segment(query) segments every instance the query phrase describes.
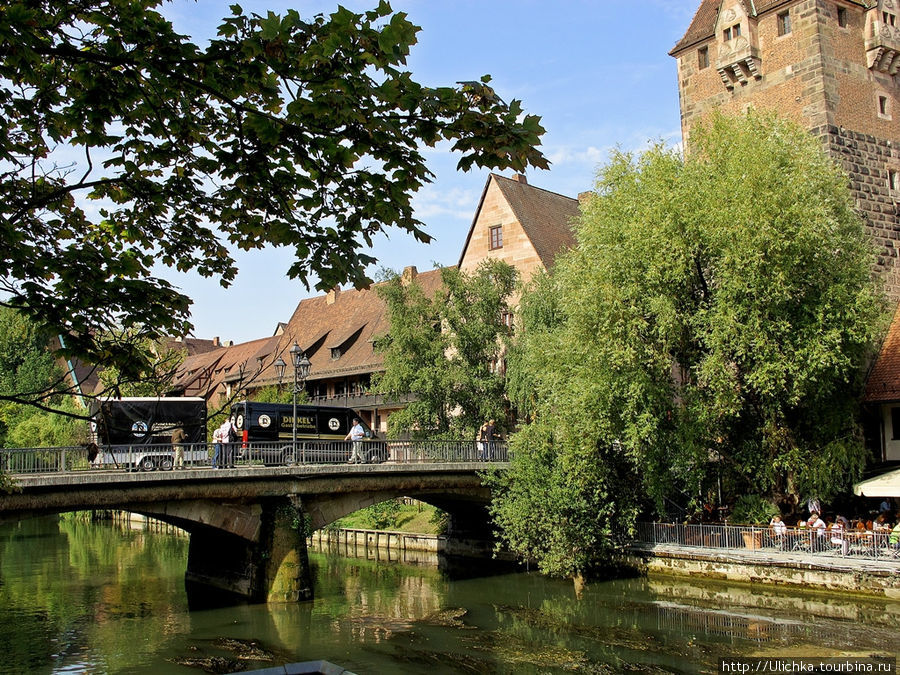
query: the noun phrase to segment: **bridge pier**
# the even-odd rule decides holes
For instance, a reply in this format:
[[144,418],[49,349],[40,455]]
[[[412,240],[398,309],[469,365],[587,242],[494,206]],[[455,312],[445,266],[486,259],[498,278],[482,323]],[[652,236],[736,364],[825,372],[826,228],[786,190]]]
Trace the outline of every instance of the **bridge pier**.
[[263,500],[258,505],[259,530],[257,538],[249,539],[221,529],[199,525],[191,526],[186,582],[225,592],[253,602],[295,602],[312,598],[312,588],[305,534],[305,519],[299,498],[284,497]]

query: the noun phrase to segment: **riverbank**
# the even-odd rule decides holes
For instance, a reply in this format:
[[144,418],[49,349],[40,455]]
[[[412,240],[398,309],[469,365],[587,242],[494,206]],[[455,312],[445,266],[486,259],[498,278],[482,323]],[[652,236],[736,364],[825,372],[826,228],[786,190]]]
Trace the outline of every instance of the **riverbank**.
[[[632,545],[631,554],[625,559],[625,567],[643,576],[675,576],[717,581],[728,581],[844,593],[849,592],[887,599],[900,599],[900,559],[882,560],[848,557],[838,558],[800,553],[753,549],[705,549],[667,544],[639,544]],[[491,543],[453,540],[439,535],[354,528],[318,530],[307,541],[312,550],[335,553],[352,558],[371,559],[437,567],[440,555],[488,558],[495,558]],[[514,562],[511,554],[501,556],[502,562]]]
[[642,574],[688,577],[832,591],[858,593],[888,599],[900,599],[900,560],[875,560],[860,558],[813,557],[808,554],[747,549],[705,549],[667,544],[634,544],[629,561]]
[[515,560],[512,554],[501,551],[496,553],[494,541],[453,538],[435,534],[353,528],[329,528],[313,532],[307,540],[308,546],[322,552],[333,551],[349,557],[360,558],[382,557],[386,560],[418,564],[438,564],[438,555],[471,558],[498,559],[503,562],[510,562]]

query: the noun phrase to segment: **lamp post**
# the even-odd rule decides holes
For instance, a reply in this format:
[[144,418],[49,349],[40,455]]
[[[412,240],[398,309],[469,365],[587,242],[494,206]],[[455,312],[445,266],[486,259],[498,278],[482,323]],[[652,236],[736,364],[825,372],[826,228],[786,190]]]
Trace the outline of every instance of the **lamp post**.
[[297,423],[297,395],[302,391],[302,387],[309,374],[311,363],[296,341],[290,350],[291,360],[294,371],[293,404],[292,433],[292,449],[296,457]]
[[283,359],[279,356],[277,360],[273,364],[276,374],[278,378],[278,389],[280,394],[281,387],[283,382],[283,379],[287,365]]

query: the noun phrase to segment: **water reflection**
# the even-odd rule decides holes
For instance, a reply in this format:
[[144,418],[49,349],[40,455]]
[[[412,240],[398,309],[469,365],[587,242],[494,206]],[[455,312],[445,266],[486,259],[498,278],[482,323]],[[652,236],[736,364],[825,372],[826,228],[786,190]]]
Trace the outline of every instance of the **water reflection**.
[[183,579],[187,550],[187,538],[76,521],[34,520],[0,528],[0,672],[200,673],[236,671],[295,661],[326,659],[358,672],[425,673],[716,672],[718,657],[772,654],[824,656],[843,654],[893,654],[900,603],[824,593],[799,593],[758,586],[661,578],[620,580],[590,585],[577,597],[571,584],[521,572],[496,575],[466,562],[466,575],[454,575],[432,566],[396,564],[373,550],[354,560],[330,553],[312,553],[316,601],[289,605],[236,605],[191,610]]

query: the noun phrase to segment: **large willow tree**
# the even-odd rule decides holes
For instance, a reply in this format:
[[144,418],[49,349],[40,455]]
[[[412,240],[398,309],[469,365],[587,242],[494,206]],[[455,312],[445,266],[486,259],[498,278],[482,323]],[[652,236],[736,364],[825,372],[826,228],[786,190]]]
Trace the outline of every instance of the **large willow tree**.
[[587,573],[625,541],[640,510],[651,505],[659,512],[695,507],[711,498],[708,488],[716,477],[731,494],[815,494],[825,498],[849,486],[865,460],[856,416],[863,367],[882,324],[884,302],[872,278],[873,254],[848,191],[846,179],[823,153],[816,140],[792,124],[768,115],[751,114],[739,117],[718,116],[694,131],[689,155],[657,146],[638,156],[617,152],[599,174],[595,194],[583,207],[575,247],[523,300],[520,337],[511,359],[511,388],[533,420],[514,439],[515,460],[508,476],[499,479],[494,514],[505,538],[518,552],[536,558],[545,572],[567,576]]

